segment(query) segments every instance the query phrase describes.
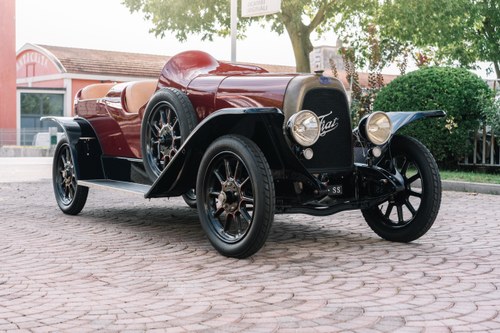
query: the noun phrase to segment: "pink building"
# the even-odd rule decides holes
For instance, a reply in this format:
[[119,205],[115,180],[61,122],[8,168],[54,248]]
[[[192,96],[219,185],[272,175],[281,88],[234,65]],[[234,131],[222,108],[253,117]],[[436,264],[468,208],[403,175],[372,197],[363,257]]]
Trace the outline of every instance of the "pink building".
[[40,117],[48,115],[59,116],[73,116],[73,99],[78,91],[89,84],[107,82],[119,82],[157,78],[167,58],[163,56],[72,48],[30,44],[26,44],[17,52],[15,68],[17,90],[16,99],[16,128],[20,133],[17,144],[26,145],[31,144],[35,133],[46,129],[54,124],[40,122]]

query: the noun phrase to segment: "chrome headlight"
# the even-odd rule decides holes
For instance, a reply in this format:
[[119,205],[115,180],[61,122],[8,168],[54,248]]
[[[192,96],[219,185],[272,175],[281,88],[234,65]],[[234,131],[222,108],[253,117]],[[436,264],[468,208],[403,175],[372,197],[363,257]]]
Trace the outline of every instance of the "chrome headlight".
[[378,145],[382,145],[386,143],[389,139],[392,133],[392,124],[390,119],[385,112],[375,112],[370,114],[366,122],[366,134],[368,138],[373,144]]
[[293,138],[299,145],[306,147],[313,145],[318,139],[320,134],[320,120],[314,112],[307,110],[303,110],[295,114],[290,117],[287,124],[287,127]]

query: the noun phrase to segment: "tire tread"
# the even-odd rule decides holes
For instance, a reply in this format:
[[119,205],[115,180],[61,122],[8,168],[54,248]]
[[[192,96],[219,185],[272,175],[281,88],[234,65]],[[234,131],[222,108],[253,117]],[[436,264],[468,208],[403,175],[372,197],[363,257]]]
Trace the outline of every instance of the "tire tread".
[[[221,137],[212,143],[208,149],[202,161],[198,175],[197,186],[197,192],[201,185],[204,176],[205,156],[210,156],[213,149],[218,149],[225,146],[230,146],[242,148],[249,153],[257,168],[256,173],[262,183],[263,192],[258,191],[264,195],[261,220],[255,234],[249,233],[244,237],[253,237],[250,239],[244,239],[238,245],[231,248],[226,244],[221,246],[217,236],[211,234],[210,228],[204,226],[210,241],[215,248],[223,255],[240,259],[249,257],[259,251],[265,243],[270,232],[274,218],[275,193],[274,184],[270,167],[264,155],[256,143],[246,137],[239,135],[227,135]],[[200,219],[203,226],[206,218],[204,208],[204,203],[200,197],[198,204]],[[255,227],[257,222],[253,221]]]
[[[392,144],[396,146],[396,149],[405,149],[401,147],[412,147],[409,149],[415,149],[414,147],[419,150],[419,156],[423,158],[425,163],[428,167],[427,170],[430,174],[430,180],[426,180],[429,184],[421,186],[432,187],[425,191],[424,195],[432,195],[432,200],[429,199],[430,204],[423,208],[427,211],[421,211],[420,207],[414,220],[407,225],[399,229],[390,230],[382,225],[380,213],[378,207],[374,207],[362,210],[363,216],[372,230],[381,237],[387,240],[398,242],[411,242],[423,236],[433,225],[438,214],[441,202],[441,182],[438,167],[431,153],[428,148],[415,138],[397,135],[392,140]],[[421,179],[422,183],[425,180]]]
[[76,215],[80,213],[84,207],[86,203],[88,195],[89,189],[88,187],[78,185],[73,200],[69,205],[65,205],[61,200],[58,193],[56,181],[57,168],[59,156],[60,151],[64,145],[69,145],[68,140],[64,138],[60,140],[57,146],[54,154],[52,170],[52,179],[55,198],[58,205],[62,212],[68,215]]

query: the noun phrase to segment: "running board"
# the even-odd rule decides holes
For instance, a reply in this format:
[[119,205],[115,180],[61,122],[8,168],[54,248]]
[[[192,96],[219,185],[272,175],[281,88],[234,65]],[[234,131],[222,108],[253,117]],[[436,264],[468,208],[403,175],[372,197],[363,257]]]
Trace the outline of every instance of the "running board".
[[151,186],[147,185],[129,182],[112,180],[104,179],[96,179],[94,180],[82,180],[78,181],[78,185],[85,186],[90,188],[105,189],[109,189],[127,192],[137,194],[144,196],[149,190]]

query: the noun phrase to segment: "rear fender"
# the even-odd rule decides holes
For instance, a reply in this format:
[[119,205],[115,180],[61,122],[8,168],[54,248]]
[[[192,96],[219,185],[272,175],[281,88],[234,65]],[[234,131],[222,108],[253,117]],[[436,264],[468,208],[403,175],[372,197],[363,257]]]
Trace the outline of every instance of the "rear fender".
[[104,175],[102,163],[101,159],[102,151],[94,130],[87,120],[79,117],[44,117],[40,120],[48,120],[57,123],[63,131],[69,143],[70,148],[73,160],[75,164],[75,170],[78,180],[95,179],[103,179]]
[[314,187],[317,182],[299,162],[287,144],[283,132],[284,115],[278,108],[232,108],[217,111],[206,118],[193,130],[172,160],[162,172],[149,191],[145,196],[146,198],[172,196],[183,194],[188,190],[195,187],[198,168],[204,153],[210,144],[223,135],[234,134],[245,136],[255,142],[263,152],[272,170],[291,170],[304,177],[304,182]]

